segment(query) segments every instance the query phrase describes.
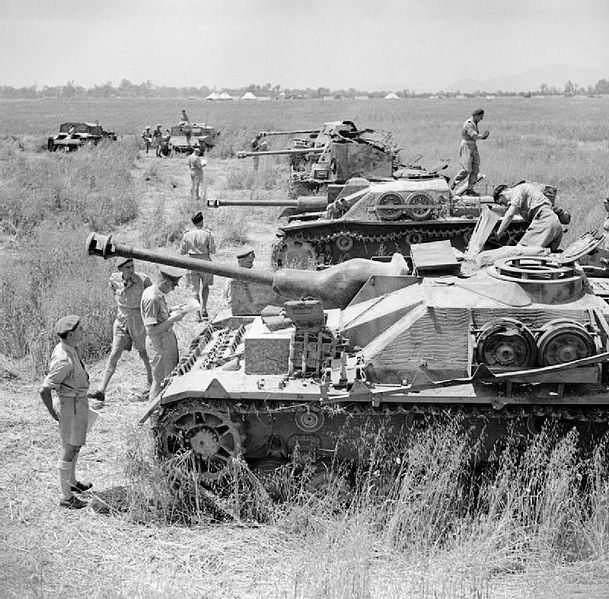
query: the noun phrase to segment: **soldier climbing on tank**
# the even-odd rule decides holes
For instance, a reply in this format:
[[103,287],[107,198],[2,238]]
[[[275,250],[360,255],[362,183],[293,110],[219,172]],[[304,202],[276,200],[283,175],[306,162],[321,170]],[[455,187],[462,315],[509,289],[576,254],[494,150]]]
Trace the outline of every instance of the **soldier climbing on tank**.
[[489,135],[489,130],[479,133],[478,124],[484,117],[484,110],[480,108],[474,110],[471,117],[466,120],[463,126],[461,135],[462,139],[460,147],[460,161],[462,169],[456,176],[453,183],[453,189],[457,187],[467,179],[467,188],[464,192],[464,195],[475,195],[474,186],[478,179],[480,164],[480,158],[477,146],[477,139],[487,139]]
[[520,215],[529,225],[524,235],[517,244],[523,246],[549,248],[553,252],[557,251],[563,236],[563,227],[558,215],[554,211],[551,200],[536,186],[530,183],[523,182],[511,188],[503,184],[498,186],[494,189],[493,196],[495,202],[508,208],[496,233],[497,237],[501,237],[505,232],[515,216]]

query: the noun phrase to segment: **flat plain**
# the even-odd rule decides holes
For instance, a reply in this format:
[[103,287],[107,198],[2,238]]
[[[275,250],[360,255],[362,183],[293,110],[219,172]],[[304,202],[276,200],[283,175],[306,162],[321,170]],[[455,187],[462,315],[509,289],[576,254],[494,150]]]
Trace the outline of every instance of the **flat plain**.
[[[78,512],[62,512],[57,505],[56,464],[59,446],[58,432],[37,397],[53,320],[60,311],[93,310],[86,324],[98,343],[92,343],[89,368],[93,385],[100,379],[111,335],[112,299],[105,284],[112,265],[99,264],[77,249],[67,256],[68,241],[80,249],[87,231],[95,227],[119,239],[173,252],[196,204],[189,199],[189,179],[184,158],[158,159],[137,149],[138,136],[145,125],[171,125],[184,107],[193,121],[211,123],[222,132],[219,145],[208,157],[205,187],[207,198],[284,198],[287,173],[283,159],[269,159],[255,178],[251,164],[234,158],[260,130],[314,128],[329,120],[351,119],[359,126],[392,131],[406,158],[422,153],[425,166],[450,158],[449,174],[456,174],[460,126],[472,109],[483,106],[491,136],[480,144],[483,171],[491,184],[529,179],[557,185],[559,203],[574,212],[569,239],[603,224],[603,201],[609,187],[609,98],[559,98],[449,100],[212,102],[189,99],[134,99],[6,101],[0,103],[0,243],[4,334],[0,334],[0,564],[0,597],[169,597],[415,597],[419,598],[607,596],[609,585],[609,489],[604,478],[593,498],[562,489],[561,468],[547,479],[545,513],[516,517],[504,511],[492,519],[481,513],[451,524],[449,533],[428,515],[450,509],[452,479],[440,493],[429,490],[443,480],[441,463],[430,486],[409,497],[401,526],[410,527],[410,542],[397,539],[378,515],[379,504],[363,502],[344,511],[310,497],[272,506],[265,522],[235,510],[220,522],[204,510],[189,524],[154,507],[160,498],[149,490],[162,480],[155,469],[148,428],[135,425],[143,407],[144,373],[138,358],[130,354],[120,362],[105,407],[82,453],[83,476],[95,482],[92,507]],[[234,263],[235,250],[249,244],[256,249],[258,266],[267,267],[278,211],[252,208],[203,210],[220,248],[215,260]],[[119,152],[110,145],[64,156],[46,153],[46,138],[65,120],[96,121],[117,132],[124,179],[112,159]],[[37,304],[18,309],[36,290],[26,286],[37,277],[47,282]],[[177,328],[182,349],[187,348],[197,324],[187,320]],[[218,278],[209,300],[212,314],[221,306],[222,280]],[[553,456],[564,457],[564,472],[572,472],[565,445]],[[534,492],[524,484],[518,497],[529,499]],[[572,522],[559,529],[560,514],[568,514]],[[445,449],[459,446],[447,433]],[[54,256],[67,263],[66,269],[52,262]],[[51,284],[53,277],[61,278],[60,289]],[[181,288],[173,301],[186,297]]]

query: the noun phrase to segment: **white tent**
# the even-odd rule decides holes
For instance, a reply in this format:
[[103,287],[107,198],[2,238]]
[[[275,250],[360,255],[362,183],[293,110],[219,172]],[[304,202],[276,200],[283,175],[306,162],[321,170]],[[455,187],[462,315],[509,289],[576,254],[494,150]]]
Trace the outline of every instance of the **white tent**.
[[219,99],[219,95],[217,92],[213,91],[204,99],[209,100],[215,100]]
[[229,93],[224,92],[220,93],[217,99],[220,100],[230,100],[234,99],[228,94]]
[[399,99],[399,96],[393,92],[391,92],[387,94],[384,99],[388,100],[393,99]]
[[244,100],[255,100],[258,98],[251,92],[247,92],[239,99]]

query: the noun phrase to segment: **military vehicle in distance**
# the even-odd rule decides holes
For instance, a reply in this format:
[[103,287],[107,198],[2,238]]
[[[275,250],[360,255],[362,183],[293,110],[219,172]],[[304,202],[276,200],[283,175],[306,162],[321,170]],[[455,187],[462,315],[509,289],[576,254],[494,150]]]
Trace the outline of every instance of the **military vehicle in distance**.
[[53,137],[49,137],[47,141],[47,147],[49,151],[56,151],[60,150],[71,151],[75,150],[83,146],[91,146],[99,144],[103,140],[109,140],[116,141],[117,137],[114,131],[105,131],[102,126],[96,123],[66,122],[60,125],[59,133]]
[[399,440],[419,414],[460,413],[490,446],[511,427],[524,435],[536,433],[541,419],[553,419],[565,430],[575,427],[588,440],[607,432],[609,396],[605,375],[609,358],[609,311],[607,303],[589,285],[567,251],[562,255],[507,258],[471,276],[423,276],[415,262],[416,275],[407,274],[403,258],[396,254],[389,265],[355,259],[319,272],[284,270],[269,272],[171,256],[114,243],[109,237],[93,234],[86,240],[88,253],[104,257],[123,256],[212,273],[267,285],[286,300],[282,307],[230,318],[205,327],[163,385],[162,393],[147,409],[145,419],[154,411],[154,428],[162,456],[184,455],[205,484],[214,484],[232,470],[232,459],[242,455],[252,467],[269,470],[292,460],[319,465],[367,460],[363,433],[383,427],[387,439]]
[[[279,227],[278,238],[273,250],[273,265],[278,268],[297,268],[312,269],[342,262],[351,258],[376,258],[390,256],[396,252],[409,255],[411,245],[430,241],[449,240],[454,247],[462,251],[466,249],[484,205],[501,214],[506,210],[495,204],[490,196],[456,196],[451,192],[446,178],[434,172],[421,171],[403,178],[387,182],[370,183],[357,179],[345,186],[334,201],[330,203],[324,211],[314,215],[297,216],[287,224]],[[516,244],[529,225],[518,216],[513,220],[503,239],[491,236],[487,243],[487,248]]]
[[212,148],[217,144],[217,139],[220,134],[214,127],[205,124],[189,123],[181,123],[171,127],[170,131],[169,148],[170,152],[179,153],[191,153],[195,147],[199,147],[203,152]]
[[[399,157],[399,149],[392,139],[392,134],[368,129],[358,130],[353,121],[335,121],[326,123],[320,130],[301,130],[312,135],[311,140],[299,140],[292,149],[245,152],[238,152],[238,158],[283,155],[290,155],[290,196],[311,195],[325,190],[330,183],[343,183],[353,177],[364,177],[372,181],[391,179],[395,170],[400,168]],[[258,135],[278,134],[282,132],[262,132]]]

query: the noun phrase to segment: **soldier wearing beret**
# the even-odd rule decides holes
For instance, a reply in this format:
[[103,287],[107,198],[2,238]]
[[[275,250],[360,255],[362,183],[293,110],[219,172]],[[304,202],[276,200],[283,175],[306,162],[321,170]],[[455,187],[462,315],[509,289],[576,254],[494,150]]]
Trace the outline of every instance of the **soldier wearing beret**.
[[[73,493],[85,493],[93,484],[80,482],[76,479],[75,470],[79,452],[86,440],[89,412],[87,393],[89,385],[89,378],[78,352],[79,347],[83,340],[83,328],[77,315],[69,315],[58,320],[54,330],[61,340],[55,347],[51,356],[48,373],[39,390],[42,401],[53,419],[58,421],[62,446],[61,458],[58,464],[61,495],[60,506],[69,509],[79,509],[88,505]],[[55,410],[52,399],[52,389],[59,397],[59,415]]]
[[141,301],[141,316],[147,332],[146,347],[152,372],[152,383],[149,396],[152,401],[160,392],[163,379],[169,375],[178,362],[179,358],[177,341],[172,325],[184,317],[185,312],[180,310],[170,313],[165,300],[165,295],[177,287],[182,274],[170,267],[162,266],[155,283],[144,290]]
[[145,366],[149,386],[152,382],[152,374],[146,349],[146,332],[141,315],[141,300],[144,290],[153,284],[147,275],[135,272],[133,259],[121,257],[116,262],[117,272],[111,275],[109,284],[114,294],[118,309],[113,327],[113,343],[111,351],[104,373],[101,385],[95,392],[89,394],[90,397],[104,402],[106,391],[123,351],[130,351],[134,345]]
[[474,110],[471,117],[466,120],[462,128],[462,139],[460,147],[460,161],[462,169],[456,176],[453,183],[453,188],[455,188],[461,183],[467,180],[467,188],[464,193],[466,195],[475,195],[474,186],[477,181],[480,168],[480,158],[477,146],[477,139],[486,139],[489,135],[489,130],[479,133],[478,124],[484,117],[484,110],[480,108]]
[[[195,228],[186,232],[183,236],[180,248],[180,254],[193,258],[202,260],[211,261],[211,256],[216,250],[214,238],[210,230],[204,227],[204,218],[202,212],[198,211],[192,216],[191,220]],[[209,286],[213,285],[214,281],[214,276],[212,274],[188,270],[185,276],[185,283],[192,296],[201,306],[199,315],[200,319],[208,318],[207,305],[209,294]]]

